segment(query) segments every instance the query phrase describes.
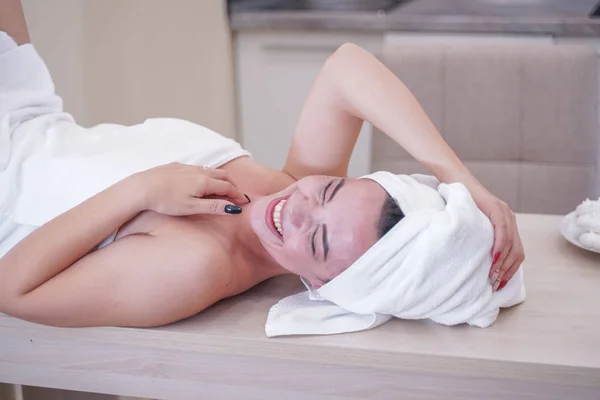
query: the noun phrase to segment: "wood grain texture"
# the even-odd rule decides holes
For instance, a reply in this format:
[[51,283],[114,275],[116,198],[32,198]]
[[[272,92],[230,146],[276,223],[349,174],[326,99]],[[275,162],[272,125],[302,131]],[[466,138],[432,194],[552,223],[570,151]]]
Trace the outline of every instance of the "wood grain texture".
[[423,321],[392,321],[371,331],[345,335],[267,339],[264,333],[264,324],[269,307],[282,297],[302,289],[295,278],[274,279],[236,298],[221,303],[193,318],[171,325],[154,329],[100,328],[77,329],[45,327],[0,315],[0,381],[77,390],[166,399],[210,398],[281,399],[321,398],[326,399],[373,398],[434,399],[567,399],[600,399],[600,271],[600,256],[575,248],[561,238],[558,230],[560,216],[518,215],[526,251],[525,275],[528,297],[524,304],[502,313],[493,327],[482,329],[463,326],[450,328]]

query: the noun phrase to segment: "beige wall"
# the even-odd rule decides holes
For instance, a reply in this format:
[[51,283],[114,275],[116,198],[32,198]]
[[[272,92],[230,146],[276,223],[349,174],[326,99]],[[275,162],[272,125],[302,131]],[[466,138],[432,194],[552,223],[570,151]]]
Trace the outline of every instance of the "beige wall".
[[[81,125],[88,126],[104,122],[134,124],[150,117],[177,117],[199,123],[230,137],[236,137],[232,55],[230,35],[224,0],[26,0],[22,0],[33,44],[46,62],[55,82],[58,93],[62,96],[66,110],[75,116]],[[75,399],[87,400],[112,399],[117,397],[28,388],[23,389],[24,400]],[[12,397],[12,387],[0,384],[0,400]]]
[[160,0],[54,0],[50,2],[39,0],[23,0],[25,11],[33,42],[46,61],[55,81],[59,94],[63,97],[67,111],[71,112],[83,126],[105,122],[131,124],[138,123],[149,117],[178,117],[197,122],[230,137],[235,137],[235,123],[233,69],[230,36],[224,0],[199,1],[195,0],[164,1]]
[[83,78],[83,24],[82,13],[84,6],[84,1],[76,0],[55,0],[51,1],[35,0],[22,0],[32,41],[40,54],[44,59],[54,79],[58,92],[63,98],[67,110],[83,123],[87,122],[86,110],[83,89],[84,85]]

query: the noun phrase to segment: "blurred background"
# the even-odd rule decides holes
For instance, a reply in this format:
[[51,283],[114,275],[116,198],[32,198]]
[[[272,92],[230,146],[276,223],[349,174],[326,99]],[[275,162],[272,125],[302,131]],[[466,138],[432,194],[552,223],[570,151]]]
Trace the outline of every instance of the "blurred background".
[[[586,198],[600,195],[598,112],[598,51],[600,47],[600,13],[596,0],[136,0],[23,0],[32,40],[47,63],[66,108],[84,127],[104,122],[136,124],[150,117],[177,117],[194,121],[241,142],[259,161],[277,169],[283,165],[291,137],[309,87],[326,58],[340,45],[350,41],[374,53],[411,88],[443,135],[486,186],[518,212],[565,214]],[[378,168],[404,173],[423,172],[419,164],[375,128],[366,123],[352,160],[350,176],[358,176]],[[117,397],[25,387],[22,394],[25,400],[79,399],[113,399]],[[6,385],[0,389],[0,398],[16,399],[13,389]]]

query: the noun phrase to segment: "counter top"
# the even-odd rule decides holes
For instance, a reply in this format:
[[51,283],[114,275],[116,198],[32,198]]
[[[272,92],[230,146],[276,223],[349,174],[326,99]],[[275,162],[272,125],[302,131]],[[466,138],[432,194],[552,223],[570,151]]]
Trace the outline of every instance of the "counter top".
[[560,37],[600,37],[600,18],[590,18],[589,15],[596,6],[597,0],[506,0],[501,2],[496,0],[406,0],[396,7],[386,12],[381,10],[348,12],[344,11],[307,10],[290,10],[285,3],[294,0],[282,0],[280,7],[271,6],[268,10],[262,9],[258,3],[255,9],[248,7],[232,11],[230,18],[231,27],[235,31],[264,30],[308,30],[374,32],[404,31],[428,33],[467,33],[522,34],[550,35]]
[[450,389],[462,399],[479,398],[494,399],[517,398],[519,393],[528,392],[532,399],[600,398],[600,255],[578,249],[562,238],[559,232],[560,216],[519,215],[518,220],[526,251],[525,276],[528,298],[524,304],[502,312],[494,325],[486,329],[465,326],[447,327],[424,321],[391,321],[373,330],[358,333],[330,336],[267,338],[264,333],[264,324],[268,310],[278,299],[303,289],[296,278],[286,277],[271,280],[238,297],[222,302],[193,318],[168,326],[152,329],[105,328],[76,329],[47,327],[25,322],[0,314],[0,382],[159,398],[198,398],[199,390],[207,398],[305,399],[311,396],[322,398],[397,398],[399,391],[426,399],[447,399]]

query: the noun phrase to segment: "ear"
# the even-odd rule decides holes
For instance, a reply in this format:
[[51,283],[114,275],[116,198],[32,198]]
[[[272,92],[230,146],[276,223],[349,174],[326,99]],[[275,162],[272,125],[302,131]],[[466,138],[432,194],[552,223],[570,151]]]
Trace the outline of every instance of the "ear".
[[309,280],[309,281],[311,285],[314,289],[319,289],[330,281],[330,279],[329,279],[326,281],[322,280],[318,278],[313,279],[315,280]]
[[305,279],[309,282],[311,287],[314,289],[318,289],[323,286],[326,282],[316,277],[311,277],[313,278],[303,278]]

